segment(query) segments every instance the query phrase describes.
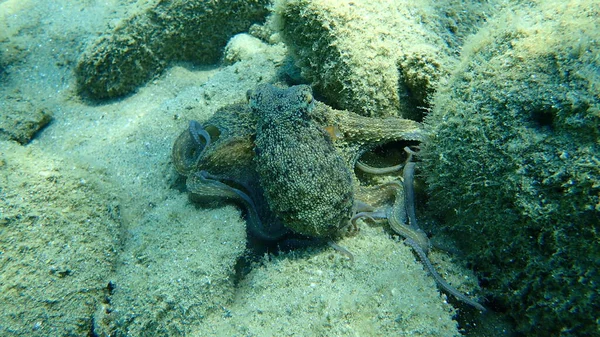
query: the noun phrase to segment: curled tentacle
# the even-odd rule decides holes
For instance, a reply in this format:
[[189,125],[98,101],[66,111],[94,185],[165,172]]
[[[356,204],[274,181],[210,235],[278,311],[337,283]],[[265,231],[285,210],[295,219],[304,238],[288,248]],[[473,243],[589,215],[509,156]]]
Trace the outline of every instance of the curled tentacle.
[[[408,194],[413,193],[410,187],[408,193],[404,193],[407,185],[406,179],[412,179],[414,172],[404,175],[405,182],[401,185],[398,181],[387,183],[396,187],[396,198],[393,205],[384,211],[370,209],[372,210],[361,211],[355,214],[350,221],[354,226],[357,219],[366,218],[374,222],[386,218],[392,230],[404,238],[404,242],[412,248],[438,285],[450,294],[459,300],[481,311],[485,311],[485,308],[480,304],[466,296],[446,282],[437,272],[427,255],[430,248],[430,242],[424,231],[412,224],[416,225],[414,218],[410,225],[406,223],[408,210],[412,209],[414,217],[414,204],[408,205],[405,199],[408,199],[410,203],[414,203],[414,198],[407,198]],[[411,166],[408,170],[414,170],[414,165]],[[412,181],[407,184],[412,186]]]
[[206,150],[211,145],[211,137],[202,127],[197,121],[190,121],[188,129],[180,134],[180,135],[176,140],[172,152],[172,156],[175,167],[178,172],[183,175],[188,175],[197,169],[200,161]]
[[438,285],[450,294],[460,301],[469,305],[481,311],[487,310],[482,305],[466,296],[446,282],[437,272],[433,266],[431,262],[427,256],[426,252],[422,250],[421,245],[410,238],[407,237],[404,242],[409,245],[413,249],[434,279]]
[[386,219],[387,219],[387,214],[383,211],[373,211],[371,212],[365,211],[356,214],[350,219],[350,223],[354,226],[356,227],[357,226],[356,221],[359,219],[366,218],[374,222],[377,220]]
[[388,216],[387,218],[391,228],[399,235],[403,237],[408,240],[409,239],[419,246],[420,250],[426,253],[430,250],[430,243],[428,238],[425,232],[419,229],[415,229],[411,227],[404,224],[398,222],[397,217],[393,215],[393,207],[387,211]]
[[[410,246],[418,256],[438,285],[450,294],[459,300],[481,311],[485,311],[485,308],[480,304],[466,296],[446,282],[437,272],[433,266],[427,255],[430,245],[429,239],[423,231],[419,228],[416,220],[414,192],[414,172],[415,164],[412,160],[412,155],[417,154],[406,146],[405,150],[409,155],[403,172],[404,206],[399,203],[400,196],[398,194],[393,209],[394,211],[390,212],[388,219],[392,228],[399,234],[405,238],[404,242]],[[407,216],[408,217],[409,225],[403,224]],[[404,209],[405,214],[401,214],[401,209]]]
[[355,165],[355,167],[362,171],[366,173],[378,175],[385,174],[389,174],[400,170],[403,166],[403,164],[399,164],[394,166],[378,168],[368,165],[359,161],[357,161]]
[[415,164],[412,160],[412,156],[416,153],[406,146],[404,149],[409,155],[405,166],[403,172],[404,201],[404,207],[406,211],[406,215],[408,216],[409,224],[414,230],[421,230],[418,226],[416,218],[414,192],[414,174]]
[[[394,181],[384,184],[395,188],[395,197],[394,204],[385,210],[384,216],[378,215],[380,220],[381,219],[385,218],[393,231],[402,237],[411,239],[420,246],[423,251],[427,253],[430,247],[430,243],[426,233],[419,228],[407,224],[407,214],[411,208],[413,215],[416,218],[414,211],[414,197],[412,198],[408,196],[412,191],[412,182],[409,182],[409,193],[406,193],[407,185],[406,179],[402,185],[399,181]],[[408,198],[410,204],[406,202]],[[412,222],[416,224],[416,219]],[[412,176],[407,177],[412,179]]]
[[[203,150],[208,147],[209,147],[211,142],[211,138],[208,132],[196,121],[192,120],[193,121],[190,121],[189,129],[189,133],[191,137],[195,142],[198,146],[202,146]],[[201,141],[200,137],[201,135],[204,142]]]
[[327,242],[330,247],[342,254],[346,256],[352,262],[354,262],[354,257],[352,253],[350,251],[331,240],[330,240]]
[[385,218],[385,214],[382,214],[372,206],[366,203],[359,200],[355,200],[353,207],[353,217],[349,220],[349,224],[354,228],[358,228],[356,221],[362,218],[366,218],[372,221],[375,221],[375,219],[381,219]]
[[240,200],[246,208],[247,212],[247,221],[248,231],[260,240],[269,241],[277,241],[289,232],[283,227],[277,231],[266,230],[258,214],[256,206],[251,198],[244,192],[238,189],[228,185],[218,180],[219,178],[212,175],[206,171],[200,171],[191,176],[188,180],[188,186],[193,186],[190,190],[202,195],[211,195],[225,197]]
[[360,212],[365,212],[374,211],[375,209],[374,207],[362,201],[354,199],[353,210],[353,212],[357,213]]
[[[428,238],[424,231],[419,228],[416,219],[414,192],[414,173],[415,163],[411,161],[413,152],[407,151],[409,155],[403,171],[403,188],[398,187],[396,190],[396,198],[393,206],[388,209],[388,221],[393,230],[398,234],[413,241],[420,246],[421,250],[426,253],[429,251],[430,243]],[[405,224],[408,219],[408,225]]]

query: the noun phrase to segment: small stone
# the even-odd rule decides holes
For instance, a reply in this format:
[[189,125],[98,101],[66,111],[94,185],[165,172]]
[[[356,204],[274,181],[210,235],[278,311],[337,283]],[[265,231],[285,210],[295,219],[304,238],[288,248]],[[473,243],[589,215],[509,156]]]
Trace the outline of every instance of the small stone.
[[0,123],[0,139],[16,141],[23,145],[29,143],[37,133],[51,121],[52,117],[51,113],[47,110],[43,108],[38,108],[30,102],[19,97],[14,97],[10,96],[1,104]]

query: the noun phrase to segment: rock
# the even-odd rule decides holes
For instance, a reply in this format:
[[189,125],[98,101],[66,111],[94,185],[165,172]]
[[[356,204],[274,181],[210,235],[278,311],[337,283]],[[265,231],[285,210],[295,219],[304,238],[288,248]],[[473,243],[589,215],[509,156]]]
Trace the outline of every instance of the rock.
[[9,140],[15,140],[21,144],[25,144],[29,143],[36,133],[47,125],[52,119],[52,114],[46,109],[38,106],[19,96],[8,96],[0,105],[1,112],[0,115],[0,139]]
[[597,305],[599,276],[600,190],[600,58],[600,27],[596,19],[600,13],[594,1],[582,0],[516,7],[501,13],[466,44],[462,62],[450,79],[447,87],[441,88],[433,100],[434,108],[425,121],[430,137],[424,142],[422,169],[429,185],[431,198],[430,211],[445,219],[445,233],[455,240],[487,282],[488,299],[501,310],[510,314],[523,334],[574,336],[597,335]]
[[231,36],[246,30],[254,23],[263,21],[267,13],[268,0],[238,1],[231,0],[223,1],[211,1],[197,0],[191,1],[178,0],[174,1],[154,1],[148,6],[134,13],[128,18],[124,20],[110,32],[101,36],[90,44],[80,58],[75,70],[79,92],[93,99],[102,99],[116,97],[130,93],[154,76],[161,73],[171,61],[189,61],[201,64],[209,64],[217,62],[221,56],[223,48]]
[[243,33],[242,34],[238,34],[231,38],[225,48],[223,60],[227,64],[231,64],[243,60],[248,60],[256,56],[268,53],[268,48],[273,48],[254,36]]
[[356,237],[343,239],[339,243],[355,255],[354,262],[347,261],[347,257],[330,248],[312,249],[284,254],[265,256],[238,285],[237,296],[220,311],[208,317],[202,330],[197,331],[197,335],[234,336],[244,335],[293,336],[392,336],[404,335],[417,336],[460,336],[456,322],[452,318],[454,310],[440,295],[433,280],[416,260],[409,247],[393,239],[380,227],[365,226]]
[[[446,17],[420,2],[400,1],[370,1],[366,0],[352,1],[347,0],[329,1],[288,0],[277,2],[274,8],[275,15],[273,22],[301,68],[302,74],[316,86],[316,91],[327,98],[327,103],[336,108],[340,108],[371,116],[398,115],[405,118],[420,116],[416,106],[426,106],[431,95],[441,82],[448,74],[456,60],[460,44],[456,41],[445,41],[447,25],[440,24],[440,17]],[[455,35],[452,39],[461,40],[455,36],[464,34],[463,30],[471,31],[476,18],[469,10],[462,14],[463,21],[454,25]],[[453,3],[444,10],[468,5]]]

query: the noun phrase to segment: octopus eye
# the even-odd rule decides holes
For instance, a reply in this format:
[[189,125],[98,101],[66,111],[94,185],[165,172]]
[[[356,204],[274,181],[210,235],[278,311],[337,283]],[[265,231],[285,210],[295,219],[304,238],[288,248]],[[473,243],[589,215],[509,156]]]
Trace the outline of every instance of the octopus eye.
[[214,142],[218,140],[221,132],[220,131],[217,126],[212,125],[208,125],[203,129],[209,134],[211,142]]
[[313,95],[309,92],[306,92],[305,95],[305,101],[310,105],[312,105],[314,103],[314,99]]
[[315,102],[314,97],[312,94],[311,90],[309,89],[304,92],[302,98],[303,99],[302,103],[306,110],[310,112],[311,111],[313,110],[315,106]]

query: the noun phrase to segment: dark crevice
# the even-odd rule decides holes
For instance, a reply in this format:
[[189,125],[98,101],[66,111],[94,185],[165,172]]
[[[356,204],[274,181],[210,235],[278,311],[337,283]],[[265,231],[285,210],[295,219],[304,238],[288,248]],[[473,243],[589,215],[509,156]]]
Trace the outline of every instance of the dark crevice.
[[539,109],[532,112],[531,113],[531,120],[540,128],[550,128],[553,126],[554,120],[555,115],[554,112],[546,109]]

